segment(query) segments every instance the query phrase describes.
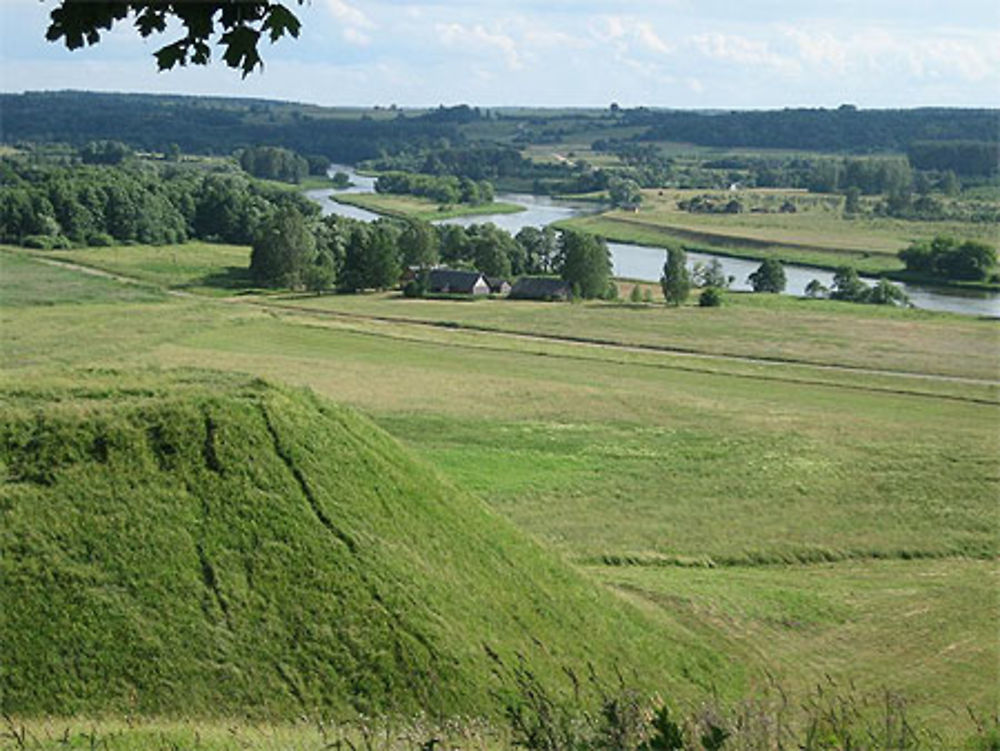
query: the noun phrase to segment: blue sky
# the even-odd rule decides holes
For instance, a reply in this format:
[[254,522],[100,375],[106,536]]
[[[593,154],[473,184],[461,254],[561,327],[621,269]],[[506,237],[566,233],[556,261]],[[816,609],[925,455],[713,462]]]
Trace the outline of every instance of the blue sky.
[[442,104],[583,106],[636,105],[688,108],[761,108],[855,104],[862,107],[959,106],[1000,106],[1000,3],[995,0],[867,0],[757,0],[753,2],[674,0],[438,0],[429,2],[394,0],[312,0],[294,10],[304,25],[301,38],[261,46],[266,68],[244,80],[217,60],[213,65],[158,73],[151,52],[174,38],[169,34],[143,41],[127,25],[116,28],[96,47],[72,52],[43,40],[53,0],[0,0],[0,90],[78,89],[252,96],[339,105],[379,105],[421,106]]

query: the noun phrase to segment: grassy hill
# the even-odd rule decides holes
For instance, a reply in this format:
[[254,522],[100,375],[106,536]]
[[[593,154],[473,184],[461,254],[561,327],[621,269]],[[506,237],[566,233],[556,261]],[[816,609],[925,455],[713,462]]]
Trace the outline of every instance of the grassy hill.
[[492,712],[495,687],[484,645],[509,658],[520,652],[543,681],[564,685],[563,665],[642,666],[640,677],[666,690],[728,668],[713,652],[670,634],[530,541],[474,497],[447,483],[370,421],[310,394],[243,377],[186,370],[171,374],[92,372],[65,385],[23,384],[1,392],[0,460],[5,480],[0,489],[0,639],[3,712],[23,715],[122,712],[162,716],[321,716],[426,711],[435,716]]

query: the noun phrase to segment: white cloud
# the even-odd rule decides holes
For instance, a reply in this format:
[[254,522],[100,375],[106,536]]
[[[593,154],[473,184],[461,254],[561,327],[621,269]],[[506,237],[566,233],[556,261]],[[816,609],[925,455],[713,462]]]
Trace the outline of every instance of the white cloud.
[[690,37],[689,43],[704,56],[720,61],[745,66],[760,66],[787,73],[796,72],[800,69],[800,64],[795,60],[772,51],[768,42],[741,35],[712,32]]
[[367,17],[365,13],[346,2],[346,0],[325,0],[327,7],[335,18],[341,22],[349,26],[366,29],[373,29],[377,26]]
[[436,24],[436,28],[440,42],[447,47],[471,51],[478,51],[484,48],[497,50],[501,53],[508,68],[512,70],[518,70],[524,67],[517,45],[513,38],[504,33],[488,31],[483,25],[479,24],[469,27],[463,25],[459,23]]
[[350,44],[358,46],[369,46],[372,40],[371,37],[367,34],[354,27],[345,27],[342,33],[344,40]]
[[634,33],[639,42],[652,52],[663,54],[669,54],[674,48],[667,43],[656,33],[651,25],[647,22],[640,22],[635,25]]

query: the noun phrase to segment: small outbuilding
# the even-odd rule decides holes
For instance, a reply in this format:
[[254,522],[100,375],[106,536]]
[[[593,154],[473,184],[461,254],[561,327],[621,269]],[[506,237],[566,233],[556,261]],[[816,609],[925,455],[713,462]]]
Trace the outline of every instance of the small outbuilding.
[[427,281],[427,292],[437,294],[450,294],[487,295],[491,291],[484,275],[477,271],[457,270],[441,268],[429,270]]
[[491,294],[500,295],[507,295],[511,290],[511,284],[505,279],[497,277],[485,277]]
[[527,276],[519,278],[511,288],[509,295],[509,299],[550,300],[569,300],[572,296],[572,289],[570,284],[563,279],[551,277],[536,277]]

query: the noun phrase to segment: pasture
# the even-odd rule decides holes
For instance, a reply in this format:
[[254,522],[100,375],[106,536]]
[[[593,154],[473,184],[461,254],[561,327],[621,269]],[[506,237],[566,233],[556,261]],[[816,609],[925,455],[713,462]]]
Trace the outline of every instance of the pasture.
[[[48,285],[37,258],[3,254],[3,376],[9,387],[41,376],[72,383],[74,368],[196,365],[302,385],[363,411],[456,485],[469,489],[520,529],[662,625],[666,650],[672,633],[691,634],[739,667],[716,673],[721,694],[766,685],[769,673],[795,697],[829,677],[871,692],[888,687],[910,698],[912,716],[954,737],[966,731],[965,707],[989,713],[998,702],[996,564],[998,546],[997,322],[832,303],[732,295],[729,306],[716,310],[607,304],[405,301],[392,295],[129,299],[146,288],[80,274],[75,285],[49,289],[43,305],[30,305],[31,293],[9,298],[9,288]],[[74,259],[170,287],[200,287],[239,256],[236,249],[160,270],[171,250],[72,251]]]

